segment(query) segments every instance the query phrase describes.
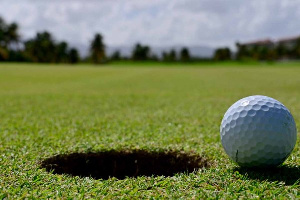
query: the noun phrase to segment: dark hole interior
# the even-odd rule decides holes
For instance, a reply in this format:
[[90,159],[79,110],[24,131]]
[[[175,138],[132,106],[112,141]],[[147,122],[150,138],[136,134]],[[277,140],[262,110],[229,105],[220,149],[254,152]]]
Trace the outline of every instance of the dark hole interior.
[[173,176],[174,174],[183,172],[188,173],[192,172],[196,169],[208,167],[209,165],[208,160],[196,154],[190,154],[172,151],[162,152],[151,152],[143,150],[125,151],[118,151],[112,150],[110,151],[98,152],[65,154],[59,155],[46,159],[41,162],[41,167],[46,169],[48,171],[57,174],[68,174],[73,176],[90,177],[97,179],[108,179],[111,177],[115,177],[119,179],[123,179],[127,177],[148,176],[158,176],[162,175],[167,176]]

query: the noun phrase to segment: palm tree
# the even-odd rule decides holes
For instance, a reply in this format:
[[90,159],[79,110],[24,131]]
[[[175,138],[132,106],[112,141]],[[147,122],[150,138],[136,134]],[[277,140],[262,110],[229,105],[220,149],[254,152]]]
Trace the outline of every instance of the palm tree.
[[14,43],[16,44],[18,43],[20,39],[20,34],[19,36],[18,29],[19,29],[17,24],[15,23],[7,24],[1,17],[0,20],[0,46],[7,48],[9,48],[10,45]]
[[20,38],[18,31],[18,26],[16,23],[8,24],[0,17],[0,60],[8,60],[10,56],[10,54],[17,53],[18,53],[16,50],[18,49],[18,45]]
[[12,44],[16,44],[17,46],[15,47],[18,47],[19,42],[20,38],[20,36],[18,32],[18,25],[15,23],[13,23],[7,26],[6,34],[7,36],[6,42],[6,46],[8,47]]

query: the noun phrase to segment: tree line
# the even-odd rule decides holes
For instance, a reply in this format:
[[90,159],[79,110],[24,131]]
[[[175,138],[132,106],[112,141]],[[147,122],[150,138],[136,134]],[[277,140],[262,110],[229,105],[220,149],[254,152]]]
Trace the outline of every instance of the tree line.
[[300,37],[296,38],[290,39],[286,41],[280,41],[275,43],[271,42],[268,43],[248,45],[237,43],[236,45],[238,50],[236,56],[238,60],[248,59],[250,58],[254,60],[265,61],[270,61],[286,59],[290,60],[295,59],[300,59]]
[[37,33],[34,37],[26,40],[21,39],[18,23],[7,23],[0,16],[0,61],[25,62],[50,63],[68,63],[89,62],[98,64],[105,63],[112,61],[130,60],[135,61],[185,62],[204,61],[248,60],[271,61],[281,59],[300,59],[300,37],[293,40],[292,44],[283,42],[273,43],[269,41],[244,44],[236,43],[237,52],[232,52],[229,47],[225,47],[216,49],[212,58],[210,59],[191,56],[188,48],[184,47],[178,51],[174,49],[162,52],[162,55],[158,56],[153,53],[150,46],[141,44],[139,43],[134,46],[130,56],[126,57],[121,55],[121,52],[117,50],[111,55],[107,55],[103,37],[100,33],[96,33],[89,45],[89,53],[85,58],[81,57],[79,52],[76,48],[71,46],[65,41],[56,41],[52,34],[46,31]]
[[277,41],[279,42],[273,42],[269,40],[253,42],[251,43],[236,43],[236,47],[237,51],[233,54],[228,47],[216,49],[214,56],[214,60],[237,60],[241,61],[246,60],[263,61],[267,61],[284,60],[282,59],[291,60],[300,60],[300,36],[298,37],[282,40]]
[[56,42],[53,37],[49,32],[45,32],[37,33],[35,37],[22,42],[19,30],[19,26],[15,23],[10,24],[5,22],[1,17],[0,19],[0,61],[15,61],[20,62],[24,61],[29,62],[39,62],[44,63],[48,62],[55,63],[77,63],[80,59],[78,51],[76,48],[69,47],[68,43],[64,41]]
[[15,23],[7,23],[0,17],[0,61],[25,62],[50,63],[67,63],[90,62],[98,64],[105,63],[112,61],[128,60],[139,61],[148,61],[183,62],[188,62],[193,59],[189,52],[188,48],[183,48],[177,53],[174,48],[168,52],[163,52],[160,57],[152,53],[150,46],[144,45],[139,43],[135,45],[132,51],[131,56],[127,57],[122,56],[118,50],[109,56],[106,53],[106,48],[103,37],[100,33],[96,33],[89,45],[89,54],[84,58],[81,57],[79,52],[75,47],[71,47],[66,41],[57,41],[50,32],[45,31],[43,32],[39,32],[32,38],[23,41],[19,32],[19,26]]

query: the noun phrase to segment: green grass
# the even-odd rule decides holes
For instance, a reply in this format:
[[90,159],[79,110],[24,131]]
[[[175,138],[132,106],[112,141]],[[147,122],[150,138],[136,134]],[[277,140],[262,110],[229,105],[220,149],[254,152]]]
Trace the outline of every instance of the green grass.
[[[98,199],[105,197],[109,199],[122,198],[173,198],[192,199],[214,198],[233,199],[240,198],[295,199],[300,197],[300,162],[299,139],[294,151],[282,167],[273,171],[252,171],[241,169],[229,160],[222,148],[219,135],[219,126],[224,113],[231,104],[243,97],[256,94],[271,96],[285,104],[292,113],[300,130],[300,69],[293,65],[278,64],[274,67],[254,67],[250,65],[241,67],[197,67],[193,66],[173,67],[144,67],[116,66],[97,67],[80,65],[76,67],[60,65],[0,64],[0,198],[16,199],[20,198],[51,199],[85,198]],[[98,180],[51,173],[40,167],[40,162],[44,159],[57,155],[78,152],[94,152],[124,149],[158,151],[172,151],[191,152],[209,159],[213,165],[209,168],[197,170],[193,173],[180,173],[170,177],[159,176],[119,179]]]
[[279,66],[297,66],[297,68],[300,64],[300,60],[292,61],[257,61],[253,60],[235,61],[237,60],[223,61],[206,60],[198,61],[193,61],[184,63],[179,61],[174,62],[152,61],[138,61],[126,60],[122,60],[120,61],[112,61],[107,64],[109,65],[120,66],[124,66],[129,67],[127,66],[150,67],[148,66],[157,67],[162,67],[160,66],[168,67],[166,66],[173,67],[192,66],[197,67],[201,66],[202,67],[214,67],[219,66],[217,67],[226,66],[232,67],[234,66],[238,67],[245,66],[257,67],[266,66],[272,66],[270,67]]

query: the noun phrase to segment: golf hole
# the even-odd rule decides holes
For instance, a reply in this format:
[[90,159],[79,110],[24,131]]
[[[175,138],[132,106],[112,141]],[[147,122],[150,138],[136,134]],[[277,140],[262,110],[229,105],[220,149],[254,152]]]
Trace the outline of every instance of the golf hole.
[[205,168],[210,166],[208,160],[196,154],[189,154],[181,152],[172,151],[162,152],[151,152],[143,150],[122,151],[110,150],[111,151],[84,153],[75,153],[58,155],[44,160],[41,163],[41,167],[46,169],[48,172],[52,172],[56,174],[67,174],[72,176],[89,177],[96,179],[108,179],[115,176],[118,179],[123,179],[127,177],[150,176],[172,176],[177,173],[190,173],[199,168]]

